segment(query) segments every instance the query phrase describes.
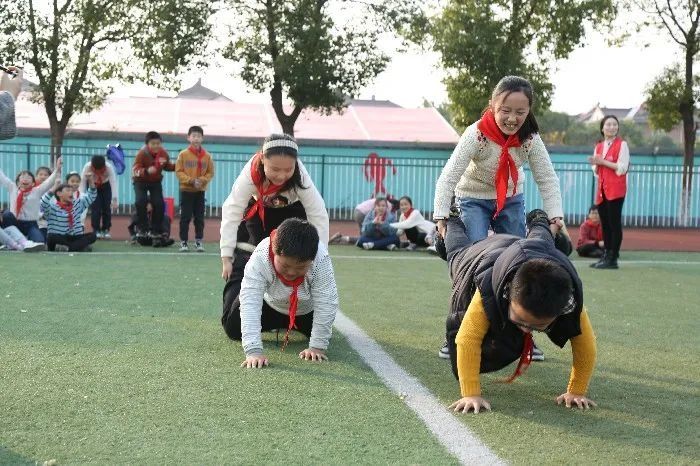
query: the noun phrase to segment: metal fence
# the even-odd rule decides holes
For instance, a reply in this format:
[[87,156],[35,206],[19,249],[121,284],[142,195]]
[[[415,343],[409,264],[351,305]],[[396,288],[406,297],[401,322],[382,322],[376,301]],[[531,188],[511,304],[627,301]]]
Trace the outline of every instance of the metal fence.
[[[416,207],[427,215],[431,212],[436,181],[446,160],[422,158],[393,158],[391,166],[384,165],[367,167],[363,158],[330,154],[302,155],[302,159],[317,187],[323,196],[332,220],[352,220],[355,205],[368,198],[379,188],[395,196],[410,195]],[[628,192],[623,211],[624,225],[636,227],[679,227],[679,210],[681,191],[682,167],[675,165],[632,165],[628,177]],[[559,177],[567,223],[576,224],[584,220],[594,197],[595,179],[588,163],[553,163]],[[232,184],[251,155],[247,153],[227,153],[213,152],[216,175],[206,194],[207,215],[214,217],[220,215],[220,208],[230,191]],[[0,167],[10,179],[23,169],[35,170],[40,166],[50,165],[50,146],[31,144],[0,144]],[[105,152],[97,148],[63,146],[64,175],[72,171],[80,171],[91,156]],[[118,179],[120,204],[119,213],[126,214],[131,212],[134,198],[129,169]],[[700,167],[694,168],[693,194],[691,200],[689,226],[700,227]],[[527,210],[541,206],[541,197],[530,172],[526,166],[525,195]],[[178,201],[179,194],[177,178],[171,173],[164,173],[163,194]],[[132,164],[137,150],[127,150],[127,167]],[[8,204],[8,192],[0,189],[0,204]],[[175,155],[174,147],[166,147]]]

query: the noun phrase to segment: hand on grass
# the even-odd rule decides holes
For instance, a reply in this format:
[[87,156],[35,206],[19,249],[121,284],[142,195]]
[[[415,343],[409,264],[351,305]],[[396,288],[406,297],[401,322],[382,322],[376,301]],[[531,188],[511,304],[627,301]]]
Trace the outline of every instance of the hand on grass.
[[269,361],[267,357],[262,354],[254,354],[247,356],[245,360],[241,363],[241,367],[248,368],[259,368],[261,369],[269,365]]
[[319,349],[313,348],[309,348],[304,350],[299,353],[299,358],[309,361],[313,361],[318,362],[327,361],[328,359],[324,351]]
[[489,402],[485,399],[479,396],[471,396],[469,397],[464,397],[450,405],[448,409],[453,409],[455,413],[461,413],[465,414],[471,411],[478,415],[481,409],[491,411],[491,406]]
[[560,405],[564,403],[567,408],[574,407],[574,403],[579,409],[587,409],[597,407],[597,404],[592,400],[582,395],[577,395],[567,392],[557,397],[556,400],[557,404]]

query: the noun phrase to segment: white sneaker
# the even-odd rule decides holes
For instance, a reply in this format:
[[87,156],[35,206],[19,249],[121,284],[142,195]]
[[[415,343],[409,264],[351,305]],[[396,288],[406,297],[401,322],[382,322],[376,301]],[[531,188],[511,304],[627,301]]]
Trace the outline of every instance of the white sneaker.
[[396,250],[397,248],[398,247],[394,244],[391,244],[387,246],[387,250],[392,251]]
[[534,346],[532,350],[531,356],[531,360],[534,361],[544,361],[544,353],[536,346]]
[[431,245],[427,247],[426,250],[430,253],[437,255],[439,253],[437,253],[435,245]]
[[36,252],[43,251],[46,249],[46,245],[43,243],[37,243],[29,240],[25,242],[23,250],[25,252]]
[[96,233],[96,237],[97,239],[101,239],[104,238],[104,235],[102,231],[97,231]]
[[205,250],[204,246],[201,241],[196,241],[195,243],[195,247],[197,252],[205,252]]
[[367,242],[362,245],[362,247],[366,250],[370,250],[374,248],[374,243],[372,242]]
[[442,347],[439,351],[438,356],[442,359],[450,359],[449,347],[448,346],[447,341],[445,341]]
[[102,237],[105,239],[112,239],[112,237],[109,231],[104,231]]
[[179,251],[180,252],[189,252],[189,248],[187,242],[183,241],[181,241],[181,245]]

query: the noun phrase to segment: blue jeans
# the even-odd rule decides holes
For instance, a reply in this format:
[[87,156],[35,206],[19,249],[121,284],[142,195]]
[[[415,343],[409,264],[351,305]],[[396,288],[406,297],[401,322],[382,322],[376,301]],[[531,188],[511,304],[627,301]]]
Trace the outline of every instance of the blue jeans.
[[364,243],[372,242],[374,245],[373,249],[377,250],[382,249],[386,249],[390,244],[399,245],[399,239],[397,235],[392,235],[379,238],[374,238],[366,236],[361,237],[356,244],[358,247],[362,247]]
[[2,218],[2,223],[4,227],[14,226],[18,228],[22,234],[30,240],[39,243],[45,243],[46,239],[39,228],[37,221],[28,221],[18,220],[15,215],[8,211],[4,211]]
[[468,244],[472,244],[487,237],[490,226],[496,234],[509,234],[524,238],[526,234],[525,212],[524,197],[522,193],[507,199],[503,208],[495,219],[493,218],[496,208],[496,199],[480,199],[465,197],[459,198],[460,217],[465,226]]

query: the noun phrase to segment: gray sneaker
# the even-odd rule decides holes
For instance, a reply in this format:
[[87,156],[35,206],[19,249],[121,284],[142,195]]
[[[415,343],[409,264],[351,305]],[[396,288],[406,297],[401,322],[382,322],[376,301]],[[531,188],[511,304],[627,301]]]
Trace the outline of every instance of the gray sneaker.
[[450,356],[449,349],[447,341],[445,341],[443,345],[440,349],[438,355],[441,359],[450,359]]
[[199,241],[196,241],[195,243],[195,247],[197,252],[205,252],[205,249],[203,243]]
[[69,251],[69,247],[66,245],[61,244],[57,244],[55,247],[55,251],[58,252],[67,252]]

